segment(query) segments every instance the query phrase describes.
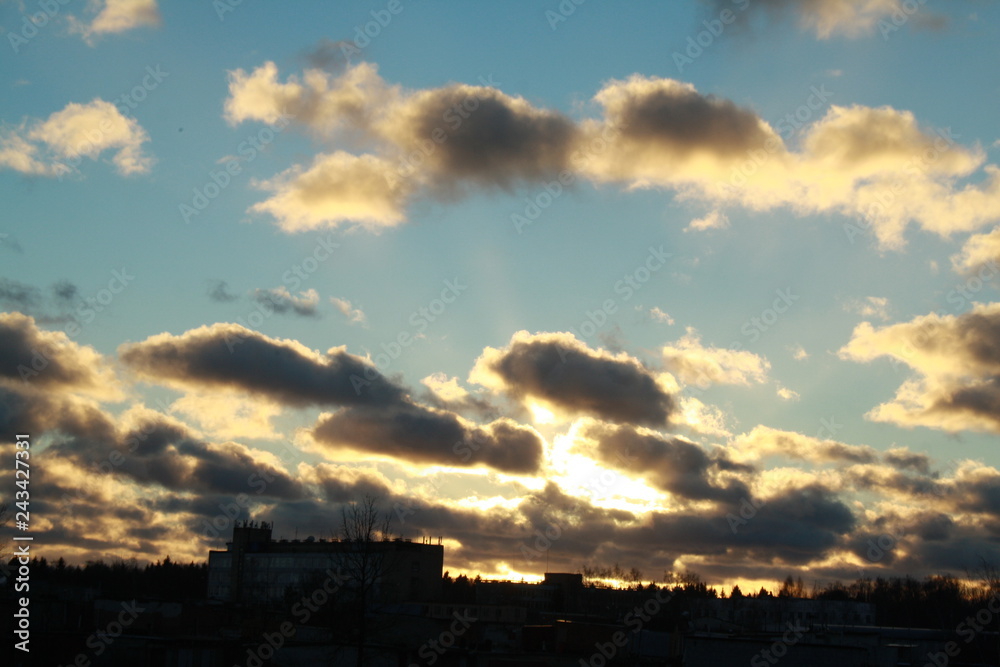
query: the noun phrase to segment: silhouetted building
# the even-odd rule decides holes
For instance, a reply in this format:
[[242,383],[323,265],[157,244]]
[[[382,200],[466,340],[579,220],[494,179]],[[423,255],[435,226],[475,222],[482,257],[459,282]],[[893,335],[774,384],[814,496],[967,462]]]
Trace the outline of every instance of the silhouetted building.
[[357,568],[353,566],[361,552],[366,552],[369,558],[379,563],[380,574],[374,583],[376,597],[383,602],[417,601],[430,602],[440,599],[443,564],[443,546],[429,541],[417,542],[401,539],[370,542],[357,542],[308,538],[304,540],[272,540],[271,535],[273,524],[243,521],[234,526],[233,539],[227,543],[227,551],[209,551],[208,594],[209,599],[244,602],[281,602],[291,597],[307,594],[332,577],[345,577],[348,588]]

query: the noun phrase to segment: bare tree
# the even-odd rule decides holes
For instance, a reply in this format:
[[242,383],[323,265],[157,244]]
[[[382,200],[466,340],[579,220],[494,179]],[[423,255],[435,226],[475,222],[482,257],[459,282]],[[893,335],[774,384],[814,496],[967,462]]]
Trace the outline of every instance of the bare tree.
[[358,624],[357,643],[357,666],[362,667],[368,627],[367,613],[374,602],[376,591],[389,567],[389,551],[380,543],[391,541],[390,525],[391,519],[390,512],[380,512],[377,497],[366,494],[360,501],[353,502],[342,508],[341,539],[350,544],[340,557],[345,576],[353,590],[357,612],[356,619]]

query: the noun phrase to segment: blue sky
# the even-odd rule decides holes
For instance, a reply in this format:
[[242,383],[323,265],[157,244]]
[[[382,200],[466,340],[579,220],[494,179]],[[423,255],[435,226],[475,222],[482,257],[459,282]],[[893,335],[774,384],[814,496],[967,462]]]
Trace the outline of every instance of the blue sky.
[[[997,4],[839,0],[675,2],[654,7],[596,2],[427,3],[173,3],[139,0],[43,5],[30,2],[0,2],[2,113],[0,117],[0,252],[5,341],[2,377],[8,430],[37,428],[39,521],[50,551],[76,560],[103,555],[197,557],[224,540],[203,529],[242,494],[255,494],[240,513],[278,521],[277,531],[335,532],[340,503],[375,491],[387,505],[423,508],[400,519],[401,533],[446,535],[448,566],[496,576],[538,575],[543,565],[520,549],[538,529],[561,526],[549,557],[562,569],[620,561],[649,574],[691,568],[715,583],[774,578],[799,570],[821,580],[873,572],[957,572],[994,553],[999,511],[988,499],[1000,482],[996,452],[999,317],[994,259],[1000,255],[996,113],[1000,90],[984,73],[996,59]],[[892,557],[869,559],[865,540],[889,531],[902,536]],[[94,527],[79,519],[105,498],[132,507]],[[763,501],[760,520],[734,528],[730,519],[745,499]],[[366,365],[384,393],[342,392]],[[23,370],[41,345],[53,346],[49,364],[26,378]],[[278,480],[256,495],[244,480],[261,470]],[[86,472],[119,449],[124,460],[109,474]],[[581,478],[603,473],[617,480],[597,491],[581,488]],[[461,461],[453,435],[484,447]]]

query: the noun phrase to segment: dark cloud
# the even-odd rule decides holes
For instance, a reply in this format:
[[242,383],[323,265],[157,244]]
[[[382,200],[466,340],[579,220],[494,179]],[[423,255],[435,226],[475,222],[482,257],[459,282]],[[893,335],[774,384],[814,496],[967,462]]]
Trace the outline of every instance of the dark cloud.
[[593,447],[583,446],[583,453],[609,466],[646,479],[657,488],[682,498],[694,500],[713,500],[738,504],[742,499],[750,500],[750,491],[743,481],[730,479],[723,484],[712,479],[714,473],[733,466],[727,459],[722,466],[701,447],[689,441],[674,437],[665,438],[656,433],[640,432],[631,426],[614,426],[595,424],[585,429],[583,435],[594,442]]
[[250,292],[250,298],[264,308],[279,314],[293,314],[305,317],[316,317],[318,313],[317,309],[319,302],[318,295],[315,290],[311,290],[298,296],[291,295],[285,287],[265,289],[258,288]]
[[993,375],[965,386],[952,386],[942,395],[936,396],[924,411],[925,416],[947,419],[957,418],[966,421],[987,425],[993,432],[1000,432],[1000,376]]
[[68,305],[78,301],[79,293],[78,287],[69,281],[64,279],[59,281],[51,286],[51,288],[54,298],[59,302]]
[[154,484],[170,490],[196,493],[241,494],[251,495],[265,492],[268,498],[289,499],[300,497],[303,492],[301,484],[270,464],[255,460],[248,449],[235,443],[209,444],[199,439],[181,425],[150,411],[127,431],[94,428],[54,442],[47,451],[74,461],[83,468],[89,468],[96,462],[100,462],[100,471],[121,476],[141,484]]
[[62,390],[112,393],[112,388],[106,385],[114,382],[114,378],[98,353],[91,348],[78,345],[61,332],[50,332],[38,328],[34,318],[18,313],[0,313],[0,377],[32,384],[33,386]]
[[964,429],[1000,432],[1000,303],[975,304],[972,310],[957,316],[930,314],[910,321],[876,329],[866,322],[855,328],[851,341],[840,350],[840,357],[860,361],[869,361],[884,355],[908,365],[922,376],[907,381],[898,391],[895,399],[872,410],[868,416],[872,419],[897,423],[908,427],[919,425],[955,432]]
[[399,402],[406,392],[382,376],[370,363],[341,349],[332,349],[325,355],[320,355],[297,343],[272,339],[238,325],[220,323],[191,330],[179,336],[160,334],[140,343],[124,344],[119,349],[120,359],[132,369],[149,380],[177,382],[188,387],[205,387],[245,391],[271,398],[284,404],[299,407],[311,405],[357,405]]
[[686,159],[695,154],[705,153],[724,158],[743,158],[750,149],[761,149],[772,135],[754,111],[742,108],[729,100],[701,94],[691,87],[671,80],[649,80],[634,78],[628,82],[605,90],[602,94],[607,101],[607,121],[613,127],[620,128],[623,142],[643,151],[655,152],[663,158]]
[[450,412],[432,409],[404,401],[390,406],[361,406],[342,410],[321,420],[312,432],[316,439],[330,445],[345,446],[359,451],[392,456],[421,463],[460,466],[484,465],[507,472],[527,474],[537,472],[542,462],[543,444],[536,431],[507,419],[500,419],[484,426],[471,425]]
[[215,302],[224,303],[232,302],[238,299],[238,296],[230,292],[228,282],[219,279],[210,281],[207,293],[210,299]]
[[622,355],[615,356],[592,350],[569,334],[545,334],[531,335],[521,331],[513,337],[510,345],[502,350],[487,348],[477,362],[471,378],[476,382],[508,393],[520,399],[531,397],[539,398],[569,412],[592,415],[610,421],[663,426],[675,408],[674,399],[660,387],[652,374],[635,359]]
[[349,62],[349,54],[358,52],[357,48],[352,41],[340,40],[335,41],[324,37],[316,46],[308,50],[303,54],[303,58],[309,67],[320,69],[330,72],[341,72]]
[[915,453],[903,448],[897,448],[885,452],[882,457],[884,462],[898,469],[904,470],[909,469],[922,474],[929,474],[930,470],[930,458],[924,454]]
[[6,278],[0,278],[0,303],[6,308],[22,311],[31,311],[42,302],[42,294],[38,288]]
[[383,480],[368,471],[342,466],[336,466],[328,464],[319,464],[317,468],[319,486],[325,499],[337,503],[346,503],[368,496],[379,498],[387,498],[392,496],[392,491]]
[[471,180],[481,185],[510,186],[522,181],[534,182],[541,179],[554,177],[567,166],[577,132],[574,123],[557,112],[535,109],[521,99],[510,97],[493,88],[455,85],[449,87],[418,93],[404,107],[397,118],[397,123],[407,125],[397,130],[409,139],[402,142],[416,144],[439,135],[444,137],[428,157],[428,166],[436,172],[439,181]]

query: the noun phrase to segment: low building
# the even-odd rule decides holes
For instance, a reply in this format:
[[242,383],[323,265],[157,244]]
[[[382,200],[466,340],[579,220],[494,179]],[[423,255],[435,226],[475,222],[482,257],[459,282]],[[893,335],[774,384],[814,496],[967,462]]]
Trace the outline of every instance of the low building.
[[373,575],[375,597],[384,602],[420,601],[431,602],[440,599],[443,564],[443,545],[425,539],[421,542],[401,539],[367,542],[315,539],[311,537],[301,540],[272,540],[272,524],[243,521],[234,526],[233,539],[227,543],[227,551],[209,551],[208,598],[221,601],[279,603],[309,594],[324,585],[329,588],[340,583],[350,588],[363,568]]

